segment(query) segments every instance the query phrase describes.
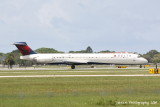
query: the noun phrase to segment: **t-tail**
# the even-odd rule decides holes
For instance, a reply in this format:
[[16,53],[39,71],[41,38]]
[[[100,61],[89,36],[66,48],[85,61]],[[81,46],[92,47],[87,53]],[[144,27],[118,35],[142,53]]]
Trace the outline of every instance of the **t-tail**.
[[17,42],[13,44],[18,48],[18,50],[22,53],[20,54],[25,55],[36,54],[36,52],[35,52],[28,46],[26,42]]

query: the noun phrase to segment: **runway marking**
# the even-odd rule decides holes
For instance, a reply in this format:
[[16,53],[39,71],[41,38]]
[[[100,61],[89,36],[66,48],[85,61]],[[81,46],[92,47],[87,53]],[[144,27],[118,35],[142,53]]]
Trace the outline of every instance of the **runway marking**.
[[22,78],[37,77],[37,78],[40,77],[151,77],[155,76],[153,77],[160,76],[159,74],[150,74],[152,75],[148,74],[143,74],[141,75],[27,75],[13,76],[0,76],[0,78]]

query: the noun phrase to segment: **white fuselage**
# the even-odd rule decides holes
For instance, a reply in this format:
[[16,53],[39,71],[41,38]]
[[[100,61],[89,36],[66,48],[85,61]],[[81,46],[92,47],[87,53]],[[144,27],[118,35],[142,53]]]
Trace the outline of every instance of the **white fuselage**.
[[149,62],[144,58],[140,57],[138,54],[123,52],[119,52],[121,53],[87,53],[89,54],[85,53],[82,54],[78,53],[62,54],[36,54],[21,56],[20,58],[25,60],[36,61],[38,63],[51,63],[55,64],[57,63],[74,64],[90,64],[94,63],[101,64],[134,64],[136,65],[141,64],[145,64]]

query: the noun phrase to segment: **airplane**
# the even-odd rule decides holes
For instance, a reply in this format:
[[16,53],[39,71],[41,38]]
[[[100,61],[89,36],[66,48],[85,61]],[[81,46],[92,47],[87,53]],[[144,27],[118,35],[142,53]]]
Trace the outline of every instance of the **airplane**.
[[38,53],[34,52],[27,44],[26,42],[16,42],[12,45],[15,45],[21,53],[23,55],[19,57],[21,58],[19,59],[33,61],[37,63],[50,64],[64,64],[71,65],[71,69],[75,69],[75,65],[90,64],[107,64],[124,65],[141,65],[146,64],[149,62],[144,58],[139,56],[141,55],[133,53],[128,52],[124,52],[106,53],[54,53],[50,54]]

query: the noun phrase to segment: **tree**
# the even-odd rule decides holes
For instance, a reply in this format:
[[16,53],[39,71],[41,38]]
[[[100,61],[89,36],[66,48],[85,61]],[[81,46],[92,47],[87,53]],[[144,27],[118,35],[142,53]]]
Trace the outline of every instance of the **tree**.
[[2,53],[0,53],[0,64],[2,64],[4,60],[4,54]]
[[69,51],[69,53],[93,53],[93,51],[91,47],[89,45],[86,49],[86,50],[74,51]]
[[58,51],[52,48],[41,48],[34,50],[38,53],[63,53],[65,52]]
[[153,59],[153,63],[156,63],[154,64],[159,63],[160,63],[160,54],[155,54],[157,55],[154,55]]
[[80,51],[69,51],[69,53],[86,53],[86,50],[82,50]]
[[32,66],[33,64],[33,62],[31,61],[24,60],[20,59],[21,53],[20,54],[19,50],[13,50],[11,53],[14,57],[15,64],[18,64],[20,66]]
[[105,50],[103,51],[97,52],[100,53],[106,53],[110,52],[114,52],[116,51]]
[[1,53],[0,52],[0,56],[3,56],[5,54]]
[[147,53],[147,54],[151,55],[149,56],[153,58],[154,56],[155,55],[160,53],[156,50],[152,50]]
[[91,47],[89,45],[86,50],[86,53],[93,53],[93,51]]
[[160,54],[159,53],[157,50],[150,50],[150,51],[143,55],[142,56],[147,59],[150,63],[153,63],[153,58],[156,54]]
[[16,64],[15,63],[14,59],[14,55],[10,53],[6,55],[5,64],[9,65],[8,66],[8,68],[12,69],[12,65]]

